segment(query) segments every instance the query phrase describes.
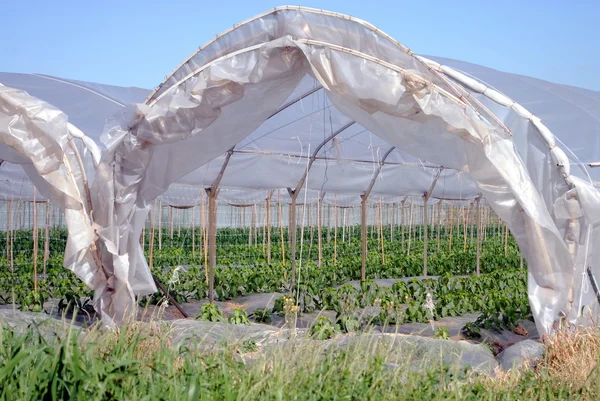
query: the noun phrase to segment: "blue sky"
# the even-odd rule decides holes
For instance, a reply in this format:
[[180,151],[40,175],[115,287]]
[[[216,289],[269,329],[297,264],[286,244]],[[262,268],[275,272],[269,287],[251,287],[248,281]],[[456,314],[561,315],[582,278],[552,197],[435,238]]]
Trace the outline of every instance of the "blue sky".
[[[237,23],[276,6],[286,4],[278,1],[172,1],[104,0],[92,2],[78,0],[32,1],[4,0],[1,8],[0,41],[0,71],[50,74],[61,77],[119,85],[153,88],[187,56],[215,35]],[[372,23],[419,54],[442,56],[480,64],[500,70],[518,73],[556,82],[600,90],[600,0],[563,1],[559,0],[451,1],[402,0],[388,1],[321,0],[290,3],[349,14]]]

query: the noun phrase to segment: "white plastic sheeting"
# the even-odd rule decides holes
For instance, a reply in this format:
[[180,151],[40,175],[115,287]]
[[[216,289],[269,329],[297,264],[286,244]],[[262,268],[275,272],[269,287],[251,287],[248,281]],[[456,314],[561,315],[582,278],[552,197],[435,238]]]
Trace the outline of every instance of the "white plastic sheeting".
[[[497,214],[506,221],[528,261],[531,306],[541,333],[547,333],[562,313],[575,322],[582,306],[576,298],[582,286],[573,279],[584,266],[579,260],[588,258],[588,235],[598,203],[589,199],[598,194],[591,185],[569,175],[570,162],[559,148],[548,142],[540,123],[516,105],[497,105],[506,109],[504,115],[494,114],[490,106],[467,95],[470,89],[462,82],[449,79],[419,60],[408,50],[367,24],[347,17],[315,10],[287,7],[259,16],[221,35],[197,52],[171,74],[144,105],[137,105],[106,134],[108,152],[104,154],[94,192],[96,209],[114,208],[107,221],[97,222],[107,228],[104,242],[116,245],[112,260],[121,277],[129,277],[141,293],[153,290],[152,286],[145,288],[138,276],[146,267],[137,241],[151,202],[173,183],[229,151],[231,159],[239,150],[252,148],[275,115],[296,96],[298,88],[321,86],[332,111],[332,120],[315,130],[308,127],[307,141],[299,141],[309,155],[326,138],[353,122],[390,145],[422,160],[469,174]],[[258,157],[270,159],[259,172],[273,176],[288,165],[261,153]],[[277,186],[295,187],[312,163],[290,163],[298,182],[277,182]],[[240,152],[240,158],[248,157],[246,168],[236,172],[254,178],[257,163],[252,152]],[[318,170],[308,175],[306,187],[311,189],[311,174],[322,190],[326,184]],[[329,169],[341,168],[341,160],[329,160]],[[563,211],[562,205],[572,200],[578,205]],[[342,177],[353,180],[353,175],[340,173],[337,181]],[[580,230],[574,230],[572,220],[579,220]],[[397,156],[404,163],[411,159],[402,155]],[[224,161],[219,171],[228,168]]]
[[69,125],[66,115],[48,104],[33,97],[22,91],[0,85],[0,152],[4,163],[19,164],[42,195],[55,201],[64,213],[69,233],[65,251],[65,266],[73,271],[91,288],[95,290],[97,295],[102,295],[107,278],[101,267],[94,260],[93,246],[95,237],[84,186],[85,176],[84,166],[78,154],[72,134],[78,135],[76,128]]

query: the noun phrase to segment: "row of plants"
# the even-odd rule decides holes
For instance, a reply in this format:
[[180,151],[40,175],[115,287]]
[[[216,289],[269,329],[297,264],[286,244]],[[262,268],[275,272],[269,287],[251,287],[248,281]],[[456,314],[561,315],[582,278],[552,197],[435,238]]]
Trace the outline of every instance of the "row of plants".
[[[83,305],[89,302],[91,294],[88,288],[69,271],[62,267],[63,259],[62,255],[66,231],[54,229],[51,235],[49,258],[43,268],[43,251],[38,254],[38,275],[37,292],[33,286],[33,268],[32,253],[28,247],[31,235],[15,235],[13,261],[9,264],[4,256],[0,258],[0,303],[16,303],[27,309],[39,309],[47,298],[61,299],[63,305],[77,303]],[[223,300],[254,293],[288,291],[289,285],[290,261],[282,262],[275,256],[281,254],[280,244],[274,235],[271,251],[273,257],[271,263],[267,263],[264,245],[235,244],[247,229],[220,229],[218,237],[220,244],[217,257],[218,265],[215,274],[215,291],[218,299]],[[296,275],[301,283],[302,304],[304,309],[317,308],[320,293],[324,289],[360,278],[361,246],[358,230],[343,242],[326,242],[327,233],[325,228],[322,250],[322,264],[318,267],[316,245],[305,244],[302,256],[302,264],[298,263]],[[185,246],[168,246],[169,237],[165,231],[162,249],[153,249],[153,273],[168,287],[171,294],[179,302],[203,299],[209,295],[202,255],[198,249],[193,256]],[[375,236],[369,239],[367,263],[367,277],[371,279],[412,277],[422,274],[423,242],[412,238],[410,254],[407,239],[403,243],[398,235],[394,240],[384,240],[384,256],[381,250],[381,245]],[[430,275],[470,275],[475,271],[476,246],[467,241],[467,249],[463,252],[463,238],[459,232],[455,232],[452,238],[440,236],[439,244],[431,239],[428,248],[429,253],[428,266]],[[517,268],[521,261],[518,249],[511,236],[506,249],[501,237],[492,235],[492,229],[490,235],[482,244],[481,271],[485,273]],[[157,302],[163,295],[155,294],[149,301]],[[174,274],[173,266],[185,266]],[[454,242],[454,248],[450,250],[450,241]],[[182,236],[179,241],[190,240]],[[285,250],[289,259],[289,249]]]
[[[274,315],[284,316],[287,327],[293,328],[298,314],[320,310],[334,310],[337,314],[334,322],[323,316],[319,316],[313,323],[309,332],[315,339],[328,339],[339,333],[352,333],[377,325],[385,326],[416,322],[425,323],[451,316],[458,316],[479,311],[481,315],[475,322],[467,324],[461,331],[465,337],[476,339],[481,337],[480,328],[499,330],[505,329],[514,330],[522,319],[531,319],[531,312],[526,293],[527,284],[526,273],[523,269],[485,274],[480,276],[456,277],[445,275],[437,279],[397,281],[390,286],[379,286],[372,280],[362,281],[359,286],[347,284],[341,286],[324,288],[312,296],[310,306],[305,301],[307,294],[303,293],[297,298],[285,296],[276,299],[272,309],[260,308],[254,311],[251,316],[256,322],[270,324]],[[213,303],[204,303],[197,319],[216,322],[225,321],[235,324],[249,324],[248,314],[242,309],[236,307],[226,320],[219,307]],[[448,330],[440,329],[435,332],[435,336],[443,339],[448,338]]]

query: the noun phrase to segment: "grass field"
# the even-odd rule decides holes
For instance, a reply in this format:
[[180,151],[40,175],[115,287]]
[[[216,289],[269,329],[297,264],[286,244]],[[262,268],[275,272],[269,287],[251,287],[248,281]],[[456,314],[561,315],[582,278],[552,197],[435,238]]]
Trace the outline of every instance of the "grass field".
[[67,399],[112,400],[388,400],[596,400],[600,395],[600,374],[594,367],[599,356],[600,335],[595,331],[577,334],[565,332],[547,345],[546,358],[534,369],[526,369],[521,373],[502,373],[494,378],[475,375],[467,370],[454,371],[442,365],[430,364],[425,371],[413,371],[408,364],[389,366],[390,350],[363,340],[343,349],[335,348],[329,350],[293,341],[282,347],[265,350],[246,349],[236,343],[210,350],[196,350],[173,343],[168,328],[155,324],[142,326],[138,324],[123,329],[118,333],[103,333],[94,328],[78,335],[74,332],[50,339],[39,336],[34,330],[19,335],[3,327],[0,333],[0,400],[52,400]]

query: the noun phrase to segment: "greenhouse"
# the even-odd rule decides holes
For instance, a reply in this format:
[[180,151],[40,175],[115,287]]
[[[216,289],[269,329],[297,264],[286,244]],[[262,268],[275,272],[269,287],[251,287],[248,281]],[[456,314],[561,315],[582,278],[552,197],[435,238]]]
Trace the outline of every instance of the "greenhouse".
[[[302,307],[323,301],[325,294],[308,300],[307,289],[321,271],[330,287],[346,280],[482,274],[502,265],[527,266],[528,301],[540,335],[548,333],[562,320],[584,325],[600,317],[596,261],[600,255],[600,195],[593,184],[600,179],[596,166],[600,161],[600,93],[502,72],[467,63],[417,54],[368,23],[350,16],[300,7],[281,7],[257,16],[223,32],[178,65],[153,91],[103,85],[39,75],[0,73],[0,196],[3,200],[0,218],[6,237],[2,270],[10,273],[19,263],[18,236],[32,240],[35,290],[41,285],[54,254],[64,253],[63,264],[94,291],[94,307],[106,324],[120,324],[135,307],[137,297],[151,295],[178,271],[205,287],[196,298],[225,299],[249,293],[250,282],[224,284],[236,265],[253,268],[267,278],[255,285],[256,292],[290,291]],[[5,295],[13,280],[6,274],[1,292]],[[171,303],[186,301],[170,293]]]

